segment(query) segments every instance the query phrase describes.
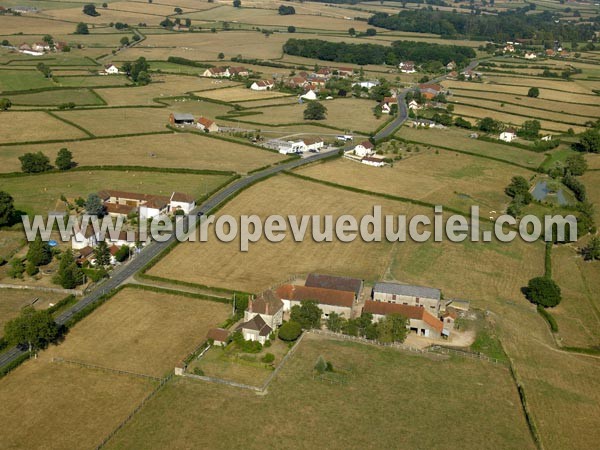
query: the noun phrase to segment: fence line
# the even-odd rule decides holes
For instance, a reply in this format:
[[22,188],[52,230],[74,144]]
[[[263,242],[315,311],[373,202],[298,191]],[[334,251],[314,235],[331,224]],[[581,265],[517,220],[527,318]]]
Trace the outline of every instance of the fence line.
[[0,288],[12,289],[23,290],[34,290],[46,292],[61,293],[73,295],[78,296],[82,296],[83,294],[82,290],[70,289],[55,288],[39,286],[18,285],[1,283]]
[[172,372],[166,378],[160,379],[160,383],[149,393],[123,421],[111,432],[106,436],[96,448],[96,450],[103,448],[114,435],[121,429],[134,417],[136,413],[140,411],[142,407],[158,393],[166,384],[173,376]]
[[245,384],[219,378],[200,375],[192,374],[185,372],[181,375],[188,378],[189,378],[220,384],[222,384],[249,390],[257,392],[262,392],[262,388],[257,386],[253,386]]
[[52,362],[64,363],[86,368],[100,370],[108,372],[139,377],[153,380],[154,381],[162,381],[161,378],[145,374],[125,370],[110,368],[106,367],[73,360],[64,359],[59,357],[53,357]]
[[302,341],[306,333],[303,333],[299,338],[295,344],[289,350],[274,371],[269,376],[262,386],[262,391],[265,391],[271,382],[285,364],[290,357],[294,354],[299,345]]

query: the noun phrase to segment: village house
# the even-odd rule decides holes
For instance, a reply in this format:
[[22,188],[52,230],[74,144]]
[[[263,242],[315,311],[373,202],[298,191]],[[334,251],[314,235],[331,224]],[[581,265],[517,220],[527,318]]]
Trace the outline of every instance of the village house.
[[442,321],[430,313],[425,309],[421,307],[400,304],[388,303],[367,300],[363,308],[362,313],[367,313],[372,314],[374,322],[378,322],[386,316],[390,314],[398,314],[408,319],[408,324],[407,328],[413,333],[419,336],[434,338],[441,338],[444,329]]
[[319,150],[324,147],[324,142],[322,138],[310,138],[302,140],[304,142],[306,149],[306,151],[317,152],[321,151]]
[[193,125],[195,120],[194,116],[191,114],[184,113],[186,114],[178,113],[171,113],[169,117],[169,120],[170,124],[175,125],[181,126],[188,125]]
[[361,88],[365,88],[368,90],[369,90],[374,87],[379,85],[381,83],[377,80],[373,80],[375,81],[363,81],[357,82],[352,84],[353,88],[355,86],[360,86]]
[[54,48],[57,52],[61,52],[67,47],[68,47],[67,43],[62,41],[59,41],[54,43]]
[[556,55],[556,51],[552,49],[546,49],[545,53],[547,57],[555,57]]
[[354,75],[354,70],[353,68],[345,67],[341,67],[337,69],[337,73],[339,77],[344,77],[342,78],[350,77]]
[[455,80],[458,79],[458,73],[455,71],[451,71],[451,72],[447,74],[447,79],[451,80]]
[[358,144],[354,147],[354,152],[356,156],[364,157],[367,156],[372,155],[374,152],[374,145],[369,141],[363,141],[362,143]]
[[501,133],[500,132],[499,139],[501,140],[509,143],[516,139],[516,131],[512,128],[508,128]]
[[204,117],[200,117],[197,121],[197,128],[206,132],[218,132],[219,128],[217,124],[213,121],[209,119]]
[[551,141],[552,139],[552,135],[546,135],[540,138],[542,139],[540,140],[545,141]]
[[288,141],[287,143],[280,145],[278,149],[280,154],[293,154],[302,153],[307,151],[307,146],[303,140],[299,140],[297,141]]
[[413,110],[417,110],[421,109],[421,107],[416,100],[415,101],[414,99],[410,101],[408,105],[408,109]]
[[312,101],[317,100],[317,95],[315,91],[316,90],[310,89],[309,91],[299,97],[302,99]]
[[312,273],[307,276],[305,283],[305,286],[325,289],[329,289],[354,293],[353,294],[355,300],[359,299],[363,286],[363,281],[359,279],[349,277],[337,276],[322,274]]
[[412,122],[412,127],[415,128],[420,128],[418,127],[425,128],[431,128],[436,126],[436,124],[434,121],[427,119],[414,119]]
[[529,60],[534,59],[538,58],[537,57],[536,53],[532,52],[526,52],[524,56],[524,58]]
[[456,65],[455,61],[451,61],[446,65],[446,69],[450,71],[452,71],[456,69],[457,67],[457,63]]
[[442,334],[445,336],[449,336],[452,331],[454,330],[455,322],[459,315],[452,309],[450,309],[443,314],[441,319],[443,324],[443,329]]
[[202,75],[203,77],[218,78],[227,78],[231,76],[231,74],[228,68],[222,67],[213,67],[205,70]]
[[394,97],[385,97],[381,103],[381,112],[385,114],[390,114],[392,110],[393,105],[397,105],[397,99]]
[[444,92],[443,91],[442,87],[438,84],[420,84],[419,86],[419,90],[423,97],[428,100],[431,100],[440,94]]
[[99,232],[95,232],[92,225],[88,225],[85,229],[81,229],[77,223],[73,230],[74,232],[71,238],[71,245],[72,249],[77,250],[81,250],[87,247],[94,248],[101,239]]
[[229,67],[228,69],[230,76],[235,77],[233,76],[242,77],[246,77],[250,74],[249,70],[244,67]]
[[383,167],[385,164],[384,158],[378,155],[374,155],[372,156],[368,156],[364,157],[361,159],[361,163],[371,166],[376,167]]
[[416,73],[415,65],[413,61],[404,61],[406,62],[402,62],[399,64],[399,68],[402,73]]
[[260,91],[264,91],[271,90],[274,86],[274,85],[273,81],[269,80],[258,80],[260,81],[255,81],[250,87],[251,90]]
[[298,77],[293,77],[289,79],[286,81],[286,85],[290,87],[295,88],[303,87],[307,85],[307,79],[303,77],[297,76]]
[[48,43],[44,42],[37,42],[33,44],[32,44],[31,48],[33,51],[40,52],[50,51],[51,49],[50,45]]
[[264,344],[272,332],[282,324],[284,303],[270,290],[265,292],[255,299],[251,299],[247,308],[244,314],[244,322],[237,327],[237,331],[241,331],[245,340],[256,341]]
[[480,79],[482,74],[481,72],[477,72],[472,70],[466,70],[461,72],[461,74],[466,78],[464,79],[471,80]]
[[372,296],[373,301],[398,304],[421,307],[426,309],[432,314],[437,317],[439,315],[441,303],[441,291],[437,289],[433,288],[410,285],[406,285],[397,283],[379,282],[374,285]]
[[138,239],[138,234],[132,230],[128,232],[129,231],[122,230],[115,236],[111,238],[110,233],[107,233],[104,240],[110,245],[119,248],[125,245],[126,246],[131,247],[135,245]]
[[113,64],[106,64],[103,69],[100,73],[102,75],[115,75],[120,73],[118,67]]
[[189,214],[196,206],[196,202],[194,198],[190,195],[183,193],[177,192],[173,192],[169,201],[169,211],[172,213],[177,213],[177,211],[183,211],[184,214]]
[[[182,193],[173,192],[170,196],[155,195],[135,193],[112,190],[105,190],[98,193],[106,209],[113,215],[121,214],[126,215],[138,211],[141,220],[152,218],[161,214],[174,213],[181,209],[187,215],[195,206],[195,201],[192,197]],[[114,207],[119,206],[119,208]]]
[[321,68],[313,74],[313,76],[318,78],[325,79],[329,79],[332,75],[332,70],[327,67],[323,67],[325,68]]
[[503,48],[503,52],[506,53],[511,53],[515,52],[515,49],[513,44],[508,44]]
[[326,319],[333,312],[341,315],[348,319],[351,318],[355,301],[355,294],[352,292],[316,287],[302,286],[287,284],[279,287],[276,291],[276,295],[280,298],[284,305],[284,311],[290,311],[293,306],[299,305],[304,301],[315,301],[323,312],[322,317]]
[[221,328],[213,328],[208,331],[207,336],[207,340],[212,341],[212,345],[219,346],[224,346],[228,343],[230,338],[230,334],[228,330]]

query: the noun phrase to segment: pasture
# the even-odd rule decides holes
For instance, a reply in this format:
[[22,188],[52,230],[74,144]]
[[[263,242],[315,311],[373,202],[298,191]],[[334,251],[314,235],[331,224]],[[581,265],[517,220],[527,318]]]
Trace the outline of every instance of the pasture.
[[38,141],[53,140],[74,139],[88,137],[84,132],[60,120],[55,118],[44,112],[39,111],[27,112],[10,111],[2,113],[3,119],[0,123],[0,144],[9,143]]
[[62,345],[50,348],[47,352],[48,357],[57,357],[117,369],[161,377],[172,371],[175,366],[205,340],[206,334],[210,328],[217,326],[227,318],[232,308],[227,304],[176,295],[126,288],[110,299],[99,309],[72,328]]
[[[581,180],[584,184],[586,188],[587,196],[590,201],[595,204],[600,204],[600,171],[589,171],[584,174],[581,178]],[[599,208],[595,208],[595,214],[594,216],[596,223],[600,223],[600,212]],[[599,159],[595,154],[596,158],[592,159],[592,168],[595,161]]]
[[228,102],[256,100],[264,100],[282,97],[296,97],[289,94],[275,91],[256,91],[240,86],[236,87],[214,90],[207,92],[196,92],[195,94],[202,97]]
[[[448,432],[444,439],[449,447],[474,448],[484,447],[533,449],[514,384],[505,368],[475,361],[453,359],[440,361],[392,350],[336,341],[322,340],[308,335],[271,385],[266,396],[258,396],[251,392],[226,386],[178,378],[171,383],[109,443],[109,448],[128,448],[134,445],[142,445],[146,448],[189,447],[231,448],[235,447],[264,448],[264,444],[247,436],[267,433],[276,428],[276,437],[270,442],[278,448],[313,448],[327,442],[328,448],[430,448],[439,444],[439,436],[431,430],[450,417],[460,418],[461,432]],[[319,355],[330,361],[337,372],[325,377],[346,380],[344,384],[313,379],[313,368]],[[226,407],[235,409],[236,414],[222,416],[217,427],[211,419]],[[340,420],[332,411],[343,411],[344,420]],[[420,406],[418,416],[413,408],[417,402]],[[257,414],[264,419],[256,421]]]
[[3,446],[17,448],[25,446],[30,449],[63,448],[94,447],[128,415],[154,387],[155,383],[141,378],[121,375],[58,363],[51,362],[49,357],[43,354],[40,358],[25,363],[8,376],[0,380],[0,418],[3,424],[2,438]]
[[18,172],[22,169],[18,157],[24,153],[41,151],[54,161],[60,148],[67,147],[73,154],[73,158],[80,166],[123,165],[169,168],[187,168],[191,169],[233,171],[241,173],[284,160],[285,156],[257,148],[189,133],[174,133],[161,135],[148,135],[120,138],[111,138],[74,142],[50,144],[26,145],[0,147],[0,172]]
[[96,136],[106,136],[123,135],[154,132],[159,131],[165,131],[168,123],[170,111],[163,108],[142,107],[138,108],[124,108],[108,109],[59,111],[55,114],[85,129]]
[[54,304],[66,297],[66,294],[54,293],[33,290],[3,289],[0,289],[0,336],[4,335],[4,325],[12,319],[18,316],[22,308],[29,306],[33,306],[37,309],[47,309],[52,304]]
[[227,177],[218,175],[200,175],[173,173],[141,172],[128,171],[75,171],[6,178],[2,180],[2,188],[13,196],[15,203],[15,207],[24,211],[28,214],[46,214],[55,207],[56,203],[63,194],[68,198],[87,198],[88,194],[104,189],[111,189],[159,195],[169,195],[174,191],[186,193],[198,198],[223,183]]
[[32,89],[51,87],[55,87],[51,79],[45,78],[42,73],[36,70],[12,70],[4,68],[0,70],[0,91],[4,92],[9,91],[18,91]]
[[56,106],[70,102],[72,102],[77,105],[98,106],[103,104],[100,98],[92,91],[88,89],[70,89],[68,90],[51,90],[33,93],[11,95],[10,98],[14,106]]

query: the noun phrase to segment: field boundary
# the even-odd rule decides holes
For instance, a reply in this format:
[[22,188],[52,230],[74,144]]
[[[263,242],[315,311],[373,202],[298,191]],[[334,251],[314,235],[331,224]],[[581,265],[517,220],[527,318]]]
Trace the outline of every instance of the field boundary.
[[122,375],[126,375],[149,379],[156,381],[161,381],[161,378],[145,374],[125,370],[106,367],[80,361],[65,359],[61,357],[53,357],[52,360],[53,363],[60,363],[73,365],[88,369],[103,371],[117,374]]
[[18,285],[0,283],[0,289],[5,289],[28,290],[36,290],[44,292],[61,293],[78,296],[83,296],[83,291],[75,289],[67,289],[47,287],[40,286]]

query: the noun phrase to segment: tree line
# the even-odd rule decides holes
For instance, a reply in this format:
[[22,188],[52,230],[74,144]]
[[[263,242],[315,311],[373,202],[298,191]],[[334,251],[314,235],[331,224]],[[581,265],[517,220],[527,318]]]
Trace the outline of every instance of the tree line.
[[434,61],[439,61],[444,64],[454,60],[458,65],[463,65],[476,56],[475,52],[472,48],[464,46],[435,44],[410,41],[394,41],[390,47],[376,44],[350,44],[343,42],[329,42],[317,39],[289,39],[283,46],[284,52],[290,55],[336,62],[352,63],[361,65],[374,64],[386,64],[395,65],[404,60],[411,60],[418,64]]
[[[369,24],[383,28],[400,31],[437,34],[447,38],[454,38],[463,36],[480,39],[492,39],[498,42],[520,38],[551,42],[555,40],[576,41],[586,41],[595,37],[595,32],[600,30],[600,19],[596,18],[595,22],[576,24],[561,22],[556,24],[552,13],[548,11],[529,15],[520,9],[503,12],[493,15],[484,15],[462,14],[446,11],[437,11],[429,7],[418,10],[405,10],[396,15],[391,15],[387,13],[377,13],[368,20]],[[529,10],[529,6],[524,9]]]

